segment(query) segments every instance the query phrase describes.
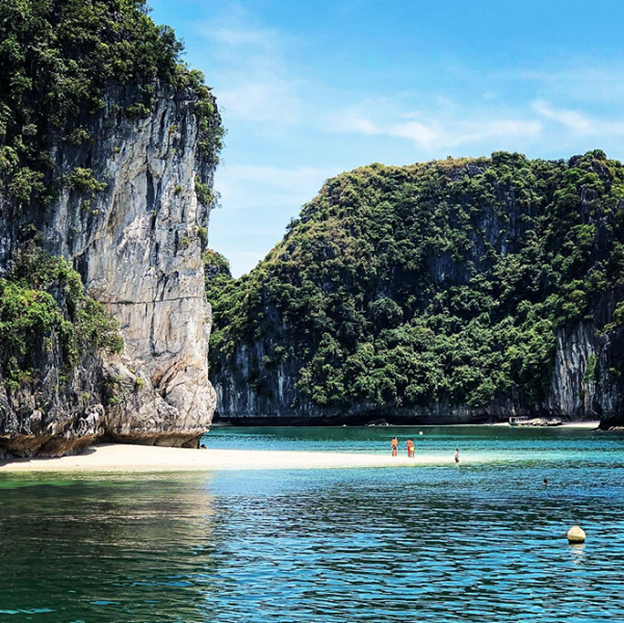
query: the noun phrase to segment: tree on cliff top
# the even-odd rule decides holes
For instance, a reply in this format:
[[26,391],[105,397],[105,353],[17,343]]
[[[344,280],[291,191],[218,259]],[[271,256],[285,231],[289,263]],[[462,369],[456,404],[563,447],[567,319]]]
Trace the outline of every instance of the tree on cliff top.
[[[145,0],[1,0],[0,5],[0,157],[0,191],[3,187],[14,202],[27,203],[33,199],[48,200],[53,190],[49,179],[53,168],[48,148],[59,138],[74,143],[89,141],[88,132],[79,124],[90,114],[97,113],[104,104],[101,91],[106,85],[135,83],[145,85],[142,97],[128,112],[137,115],[144,114],[150,106],[150,83],[158,80],[194,90],[198,98],[197,115],[206,118],[214,113],[214,102],[200,72],[190,70],[181,59],[183,47],[170,27],[156,25],[148,15]],[[210,132],[213,142],[221,140],[216,127]]]

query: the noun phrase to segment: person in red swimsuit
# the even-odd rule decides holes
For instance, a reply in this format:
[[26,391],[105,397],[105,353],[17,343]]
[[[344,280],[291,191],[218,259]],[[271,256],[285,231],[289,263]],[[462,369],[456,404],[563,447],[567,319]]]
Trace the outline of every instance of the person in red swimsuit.
[[407,451],[407,456],[412,459],[415,455],[415,448],[413,440],[409,439],[408,439],[406,443]]

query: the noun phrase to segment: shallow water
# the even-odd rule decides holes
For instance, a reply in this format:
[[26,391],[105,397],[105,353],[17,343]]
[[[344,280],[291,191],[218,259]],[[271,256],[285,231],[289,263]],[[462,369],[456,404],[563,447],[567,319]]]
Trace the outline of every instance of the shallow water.
[[[388,452],[391,434],[415,437],[417,452],[452,454],[458,445],[463,457],[481,456],[482,463],[413,468],[238,471],[209,474],[109,475],[0,474],[0,621],[58,622],[226,622],[463,621],[592,622],[624,620],[624,436],[573,430],[520,430],[486,427],[415,428],[215,429],[206,439],[208,447]],[[586,545],[570,547],[564,533],[576,522],[589,534]]]

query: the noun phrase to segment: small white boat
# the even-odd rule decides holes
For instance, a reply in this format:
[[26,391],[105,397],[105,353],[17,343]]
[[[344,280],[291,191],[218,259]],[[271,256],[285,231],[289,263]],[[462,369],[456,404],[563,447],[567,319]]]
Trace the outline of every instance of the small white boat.
[[562,425],[562,420],[557,418],[534,418],[532,419],[522,416],[509,417],[509,426],[516,426],[539,427],[549,427]]

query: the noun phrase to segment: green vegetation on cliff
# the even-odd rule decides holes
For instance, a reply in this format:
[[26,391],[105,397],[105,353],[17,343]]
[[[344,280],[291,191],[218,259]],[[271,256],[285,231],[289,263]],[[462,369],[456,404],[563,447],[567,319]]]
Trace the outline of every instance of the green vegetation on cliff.
[[0,364],[5,387],[10,390],[36,379],[43,366],[51,361],[59,361],[66,372],[77,365],[84,354],[100,350],[115,354],[123,349],[123,339],[118,330],[118,323],[106,313],[101,305],[84,294],[84,288],[79,276],[64,259],[47,255],[34,244],[27,249],[19,254],[10,272],[0,279]]
[[364,403],[376,406],[409,406],[435,403],[481,407],[509,397],[532,405],[545,397],[553,364],[556,330],[596,318],[596,305],[608,295],[615,307],[602,322],[602,330],[612,330],[624,321],[624,252],[624,166],[598,150],[567,161],[529,160],[520,154],[496,153],[489,158],[438,161],[403,167],[372,165],[330,179],[290,226],[285,237],[250,274],[235,281],[222,276],[208,283],[208,296],[215,312],[210,354],[213,382],[226,383],[228,374],[239,373],[241,357],[246,357],[247,383],[258,394],[275,392],[270,371],[282,363],[297,376],[297,394],[291,408],[307,400],[319,407]]
[[27,203],[33,200],[47,201],[57,189],[52,178],[53,169],[50,148],[58,139],[77,145],[90,141],[89,131],[81,125],[104,106],[103,89],[112,84],[141,84],[140,99],[126,110],[128,116],[145,116],[152,105],[153,82],[162,81],[180,88],[191,88],[198,99],[196,110],[201,126],[200,147],[212,158],[218,150],[223,133],[221,126],[214,124],[214,101],[200,71],[189,69],[181,59],[182,46],[170,27],[156,25],[148,15],[145,0],[13,0],[0,2],[0,149],[0,190],[4,188],[14,202]]
[[228,286],[233,283],[229,261],[225,257],[211,249],[207,249],[203,255],[204,268],[206,285],[207,290],[211,293],[211,298],[215,297]]

